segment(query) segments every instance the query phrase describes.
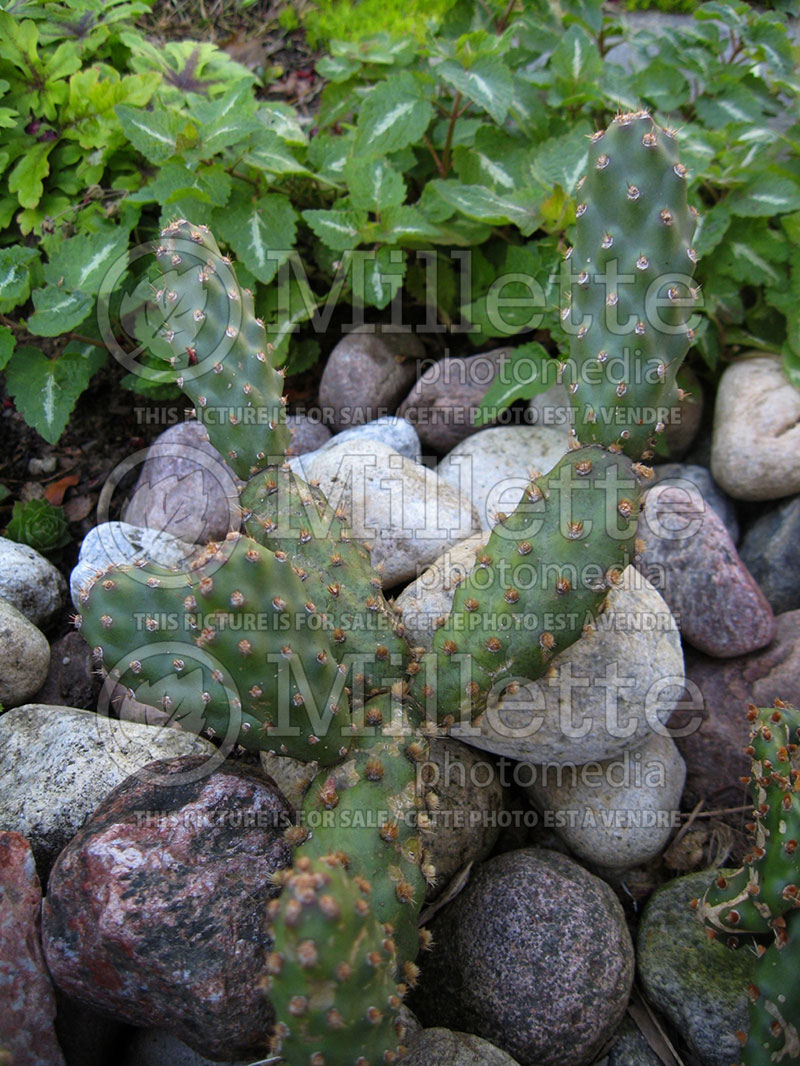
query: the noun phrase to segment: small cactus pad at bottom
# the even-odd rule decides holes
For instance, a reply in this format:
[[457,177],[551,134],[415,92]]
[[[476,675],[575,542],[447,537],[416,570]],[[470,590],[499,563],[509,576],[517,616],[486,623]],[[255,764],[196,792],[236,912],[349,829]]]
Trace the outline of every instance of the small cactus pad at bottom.
[[396,954],[393,939],[374,914],[368,887],[350,875],[336,859],[316,860],[300,855],[294,867],[279,874],[284,886],[281,896],[269,905],[274,948],[267,961],[269,975],[263,983],[274,1007],[277,1020],[272,1047],[287,1066],[376,1066],[397,1061],[400,1053],[395,1021],[405,988],[395,983]]

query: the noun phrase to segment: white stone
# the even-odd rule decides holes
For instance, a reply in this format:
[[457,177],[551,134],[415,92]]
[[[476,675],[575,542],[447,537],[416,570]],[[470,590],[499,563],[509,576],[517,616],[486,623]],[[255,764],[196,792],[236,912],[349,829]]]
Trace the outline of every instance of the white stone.
[[0,599],[0,704],[6,709],[17,706],[29,699],[39,690],[46,680],[50,659],[50,646],[44,635],[30,622],[26,616],[5,600]]
[[413,582],[406,586],[396,599],[396,606],[402,610],[402,621],[410,647],[422,647],[427,651],[431,650],[437,619],[446,617],[450,612],[457,584],[474,569],[476,552],[485,546],[488,540],[488,533],[482,532],[473,535],[449,548]]
[[189,732],[120,721],[83,709],[27,703],[0,716],[0,829],[19,832],[30,841],[40,869],[48,867],[113,788],[154,760],[184,755],[207,755],[203,768],[209,772],[219,764],[219,752],[213,745]]
[[510,513],[516,509],[533,473],[547,473],[567,452],[567,438],[561,429],[527,425],[490,427],[470,436],[458,444],[442,459],[437,468],[439,476],[473,501],[484,529],[489,530],[496,524],[496,512]]
[[553,824],[576,857],[607,868],[628,868],[648,862],[662,852],[674,827],[686,774],[685,764],[672,738],[655,733],[635,750],[605,761],[570,767],[521,764],[515,770],[516,780],[532,783],[523,787],[543,815],[544,824]]
[[306,481],[318,483],[332,507],[343,511],[354,537],[371,544],[372,562],[382,573],[385,587],[413,578],[449,546],[469,536],[479,528],[477,515],[469,499],[457,493],[431,470],[398,453],[382,441],[365,439],[357,445],[349,440],[337,446],[335,442],[313,454],[298,457]]
[[718,387],[714,417],[711,457],[711,471],[718,484],[734,498],[746,500],[770,500],[800,492],[800,391],[789,382],[783,371],[781,357],[757,353],[751,358],[740,358],[725,370]]
[[662,597],[634,567],[628,566],[617,586],[610,591],[604,610],[577,641],[554,658],[545,676],[521,686],[517,693],[492,701],[474,725],[459,724],[452,734],[474,746],[521,761],[558,764],[603,761],[640,746],[652,733],[662,731],[683,692],[684,668],[680,636],[674,619]]
[[130,563],[143,559],[167,567],[185,567],[194,555],[203,549],[196,545],[185,542],[163,531],[134,526],[121,522],[101,523],[89,531],[82,543],[78,561],[70,576],[70,591],[73,604],[80,611],[80,591],[91,583],[97,575],[112,565]]
[[354,426],[338,433],[317,450],[322,450],[342,444],[346,441],[351,443],[363,440],[377,440],[382,441],[401,454],[406,456],[419,463],[421,459],[421,443],[416,428],[407,419],[392,415],[387,415],[359,426]]
[[66,601],[66,583],[60,572],[43,556],[32,548],[9,539],[0,537],[0,597],[10,603],[36,626],[41,626],[51,620],[62,608]]

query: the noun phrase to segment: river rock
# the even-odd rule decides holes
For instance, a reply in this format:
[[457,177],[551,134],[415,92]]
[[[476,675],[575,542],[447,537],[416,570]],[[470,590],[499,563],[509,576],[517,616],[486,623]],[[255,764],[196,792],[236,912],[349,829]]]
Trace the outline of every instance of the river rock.
[[553,659],[546,676],[521,686],[518,692],[490,702],[486,710],[473,725],[457,724],[452,734],[470,745],[521,761],[542,764],[580,764],[611,759],[642,744],[655,731],[663,731],[672,710],[683,691],[683,657],[678,629],[663,598],[634,567],[628,567],[608,596],[606,609],[575,643]]
[[726,658],[743,655],[769,644],[775,634],[774,616],[768,602],[740,558],[722,520],[694,486],[657,485],[646,493],[644,511],[639,523],[638,536],[643,544],[637,565],[659,590],[672,610],[684,639],[709,655]]
[[653,479],[650,483],[650,487],[664,483],[679,487],[688,488],[684,482],[689,482],[699,490],[704,500],[721,518],[734,544],[738,544],[740,533],[736,505],[719,487],[714,480],[708,468],[695,463],[664,463],[653,468]]
[[707,870],[673,880],[654,893],[644,911],[638,934],[637,949],[638,969],[648,998],[654,1007],[666,1016],[704,1066],[729,1066],[740,1059],[741,1048],[735,1036],[737,1030],[748,1030],[747,989],[755,956],[744,947],[734,952],[720,940],[709,940],[701,921],[689,905],[691,900],[701,897],[718,872]]
[[122,513],[122,518],[127,524],[165,532],[187,543],[202,546],[213,540],[223,540],[229,532],[239,531],[241,520],[237,481],[219,453],[210,443],[206,426],[193,420],[168,427],[147,449],[135,488]]
[[30,704],[16,708],[0,717],[0,829],[18,831],[30,841],[41,876],[45,877],[56,857],[112,789],[154,759],[183,754],[201,754],[213,764],[218,758],[215,746],[187,732],[117,721],[82,709]]
[[82,543],[77,564],[70,574],[70,593],[75,610],[80,611],[81,603],[80,597],[81,589],[89,585],[97,575],[113,564],[130,564],[142,559],[153,562],[165,567],[178,567],[185,568],[199,550],[197,545],[179,540],[167,532],[135,526],[120,522],[107,522],[92,528],[87,534]]
[[714,478],[728,494],[737,499],[750,500],[775,499],[800,492],[800,391],[790,383],[784,373],[780,356],[747,353],[726,369],[719,383],[716,400],[711,459],[711,468]]
[[101,685],[93,660],[91,649],[79,632],[72,630],[52,643],[48,673],[43,685],[35,694],[33,702],[43,704],[91,709],[96,707]]
[[273,779],[293,808],[300,809],[309,786],[319,770],[319,763],[315,761],[304,761],[288,756],[262,751],[259,756],[262,769]]
[[109,794],[61,854],[53,869],[42,913],[43,947],[52,978],[71,996],[134,1025],[163,1028],[203,1054],[222,1059],[263,1058],[274,1013],[259,984],[272,943],[267,931],[267,904],[279,892],[272,875],[291,862],[291,850],[283,835],[291,809],[272,782],[258,768],[227,764],[208,775],[203,755],[162,760],[148,767],[157,784],[133,776]]
[[653,1049],[647,1039],[635,1023],[626,1016],[616,1033],[613,1046],[609,1050],[607,1062],[609,1066],[662,1066],[662,1061]]
[[408,395],[397,410],[397,414],[410,420],[416,427],[423,445],[439,453],[447,452],[462,440],[478,430],[475,419],[485,393],[510,356],[511,349],[499,348],[488,352],[466,357],[446,357],[431,365],[418,379]]
[[800,495],[790,500],[756,520],[746,534],[739,554],[776,614],[800,609],[800,554],[797,549],[800,544]]
[[364,440],[375,440],[380,441],[416,462],[421,462],[421,443],[416,429],[407,419],[391,415],[387,415],[370,422],[341,431],[322,447],[341,446],[346,442],[355,445]]
[[690,807],[703,797],[709,809],[736,806],[746,801],[746,788],[738,779],[749,773],[750,761],[743,750],[749,742],[749,725],[745,717],[748,703],[769,707],[777,697],[796,706],[800,705],[800,610],[776,616],[776,638],[767,648],[739,658],[724,660],[714,659],[686,649],[687,692],[682,702],[685,706],[673,714],[669,726],[687,766],[687,777],[684,800]]
[[319,387],[319,399],[324,423],[333,429],[342,429],[372,421],[384,415],[392,414],[416,377],[418,363],[425,355],[420,338],[410,332],[391,332],[374,325],[367,325],[347,334],[331,351],[326,361]]
[[45,628],[58,614],[66,602],[66,582],[58,569],[37,551],[27,545],[21,544],[0,536],[0,597],[18,610],[35,626]]
[[290,430],[291,442],[286,454],[293,456],[297,456],[316,450],[331,439],[331,430],[317,418],[313,418],[304,412],[286,415],[286,422]]
[[475,868],[465,889],[432,921],[433,949],[422,961],[421,981],[411,1003],[423,1022],[474,1033],[502,1048],[524,1066],[581,1066],[592,1062],[614,1031],[625,1011],[633,979],[633,951],[622,908],[611,889],[568,857],[542,849],[528,848],[502,854]]
[[0,599],[0,705],[7,709],[23,703],[32,697],[44,683],[47,676],[50,660],[50,647],[46,638],[37,627],[30,622],[27,617],[5,600]]
[[504,1051],[480,1037],[467,1033],[463,1033],[441,1028],[431,1028],[422,1030],[412,1045],[407,1056],[402,1059],[403,1066],[517,1066],[516,1061]]
[[[134,1034],[122,1059],[122,1066],[216,1066],[213,1060],[207,1058],[168,1032],[157,1029],[139,1029]],[[252,1066],[249,1058],[233,1064],[231,1066]]]
[[662,851],[678,821],[680,800],[686,775],[685,765],[673,740],[668,736],[653,734],[634,752],[613,760],[572,767],[531,767],[531,772],[537,771],[535,780],[526,790],[544,816],[545,822],[557,825],[561,835],[577,858],[607,868],[628,868],[648,862]]
[[477,514],[469,499],[461,496],[429,469],[400,454],[381,441],[365,439],[358,446],[346,441],[340,447],[334,443],[313,455],[302,457],[305,480],[318,482],[332,507],[343,509],[354,537],[370,542],[373,566],[381,567],[385,587],[414,577],[446,548],[474,532],[478,526]]
[[41,888],[30,845],[19,833],[0,831],[0,988],[2,992],[2,1016],[0,1020],[0,1046],[9,1056],[9,1066],[63,1066],[64,1060],[53,1026],[56,1010],[54,991],[44,960],[40,943],[40,918]]
[[500,831],[499,816],[506,806],[507,798],[495,760],[447,736],[431,740],[429,755],[425,762],[417,764],[417,780],[428,784],[438,796],[438,806],[430,811],[431,833],[425,842],[428,860],[433,863],[436,873],[435,883],[429,886],[425,897],[429,902],[441,895],[455,875],[471,862],[477,864],[491,853]]
[[396,605],[402,612],[402,620],[407,640],[412,647],[423,647],[427,651],[431,650],[437,619],[444,620],[450,612],[457,583],[474,569],[476,553],[485,547],[489,536],[485,531],[472,535],[448,548],[414,581],[407,585],[397,597]]
[[460,493],[471,498],[477,510],[483,529],[490,530],[495,524],[497,511],[511,513],[518,505],[533,472],[546,473],[566,454],[565,434],[554,428],[522,425],[491,427],[480,431],[463,440],[442,459],[436,469],[438,475]]

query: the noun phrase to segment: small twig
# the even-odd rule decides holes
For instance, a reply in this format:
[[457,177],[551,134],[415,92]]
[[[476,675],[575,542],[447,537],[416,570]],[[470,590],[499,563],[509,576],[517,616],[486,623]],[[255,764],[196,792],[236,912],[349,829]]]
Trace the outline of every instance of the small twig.
[[680,829],[673,839],[670,844],[671,848],[675,847],[686,834],[695,820],[699,815],[699,813],[704,804],[705,800],[701,797],[693,809],[689,814],[686,823]]
[[427,134],[423,134],[423,140],[433,159],[436,167],[441,177],[445,177],[446,173],[444,166]]
[[506,28],[509,20],[516,4],[516,0],[509,0],[505,11],[499,22],[496,25],[496,30],[498,34],[502,34]]
[[460,90],[455,96],[449,123],[444,147],[442,157],[442,163],[443,167],[442,176],[444,177],[450,168],[451,147],[454,134],[454,128],[459,115],[459,109],[461,104],[462,96]]
[[[704,812],[695,816],[698,818],[712,818],[720,815],[740,813],[754,810],[752,804],[746,804],[741,806],[713,810]],[[691,815],[681,815],[684,817],[692,817],[693,811]],[[688,828],[688,822],[686,826],[681,828]]]

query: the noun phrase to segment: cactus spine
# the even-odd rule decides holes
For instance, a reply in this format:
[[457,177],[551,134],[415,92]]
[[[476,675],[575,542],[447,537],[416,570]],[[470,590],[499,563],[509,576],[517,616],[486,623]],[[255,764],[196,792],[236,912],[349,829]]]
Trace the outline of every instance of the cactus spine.
[[[288,442],[280,384],[252,299],[206,229],[178,220],[164,230],[156,254],[164,278],[156,296],[166,324],[153,349],[170,363],[215,446],[246,485],[240,498],[246,534],[212,546],[185,573],[153,567],[111,567],[82,592],[82,631],[108,671],[139,697],[169,709],[183,700],[200,707],[214,731],[225,734],[232,709],[238,717],[237,738],[248,747],[317,760],[323,766],[304,799],[303,823],[287,831],[298,850],[294,868],[279,875],[285,891],[271,908],[275,945],[266,982],[279,1019],[273,1046],[289,1066],[391,1063],[400,1051],[391,1016],[416,977],[417,919],[426,881],[436,875],[425,853],[426,809],[436,798],[418,791],[416,768],[436,727],[481,713],[492,690],[543,675],[553,656],[579,638],[633,552],[640,499],[638,458],[647,456],[656,427],[644,419],[621,431],[592,414],[664,400],[688,342],[681,312],[667,311],[678,332],[662,345],[646,332],[635,357],[643,367],[659,358],[658,385],[631,378],[622,390],[601,380],[577,425],[578,441],[550,473],[533,477],[514,513],[500,520],[424,661],[414,658],[365,549],[350,537],[343,515],[332,512],[319,490],[296,479],[283,464]],[[621,116],[603,138],[595,138],[576,244],[577,261],[595,272],[608,267],[606,233],[635,261],[634,295],[618,300],[639,323],[653,277],[687,261],[691,230],[682,175],[668,139],[645,115]],[[567,379],[575,405],[589,392],[578,371],[612,344],[602,319],[589,330],[578,329]],[[600,309],[597,285],[578,277],[574,306],[584,314]],[[631,155],[627,192],[619,193],[620,156]]]
[[731,947],[745,940],[755,947],[757,958],[750,987],[750,1033],[742,1035],[742,1066],[764,1066],[777,1062],[787,1063],[800,1061],[800,984],[797,979],[800,954],[800,770],[793,763],[800,739],[800,711],[776,699],[773,708],[749,707],[750,743],[746,750],[752,759],[749,783],[754,809],[750,829],[755,840],[742,868],[732,875],[719,877],[700,901],[692,901],[711,936],[725,934]]

